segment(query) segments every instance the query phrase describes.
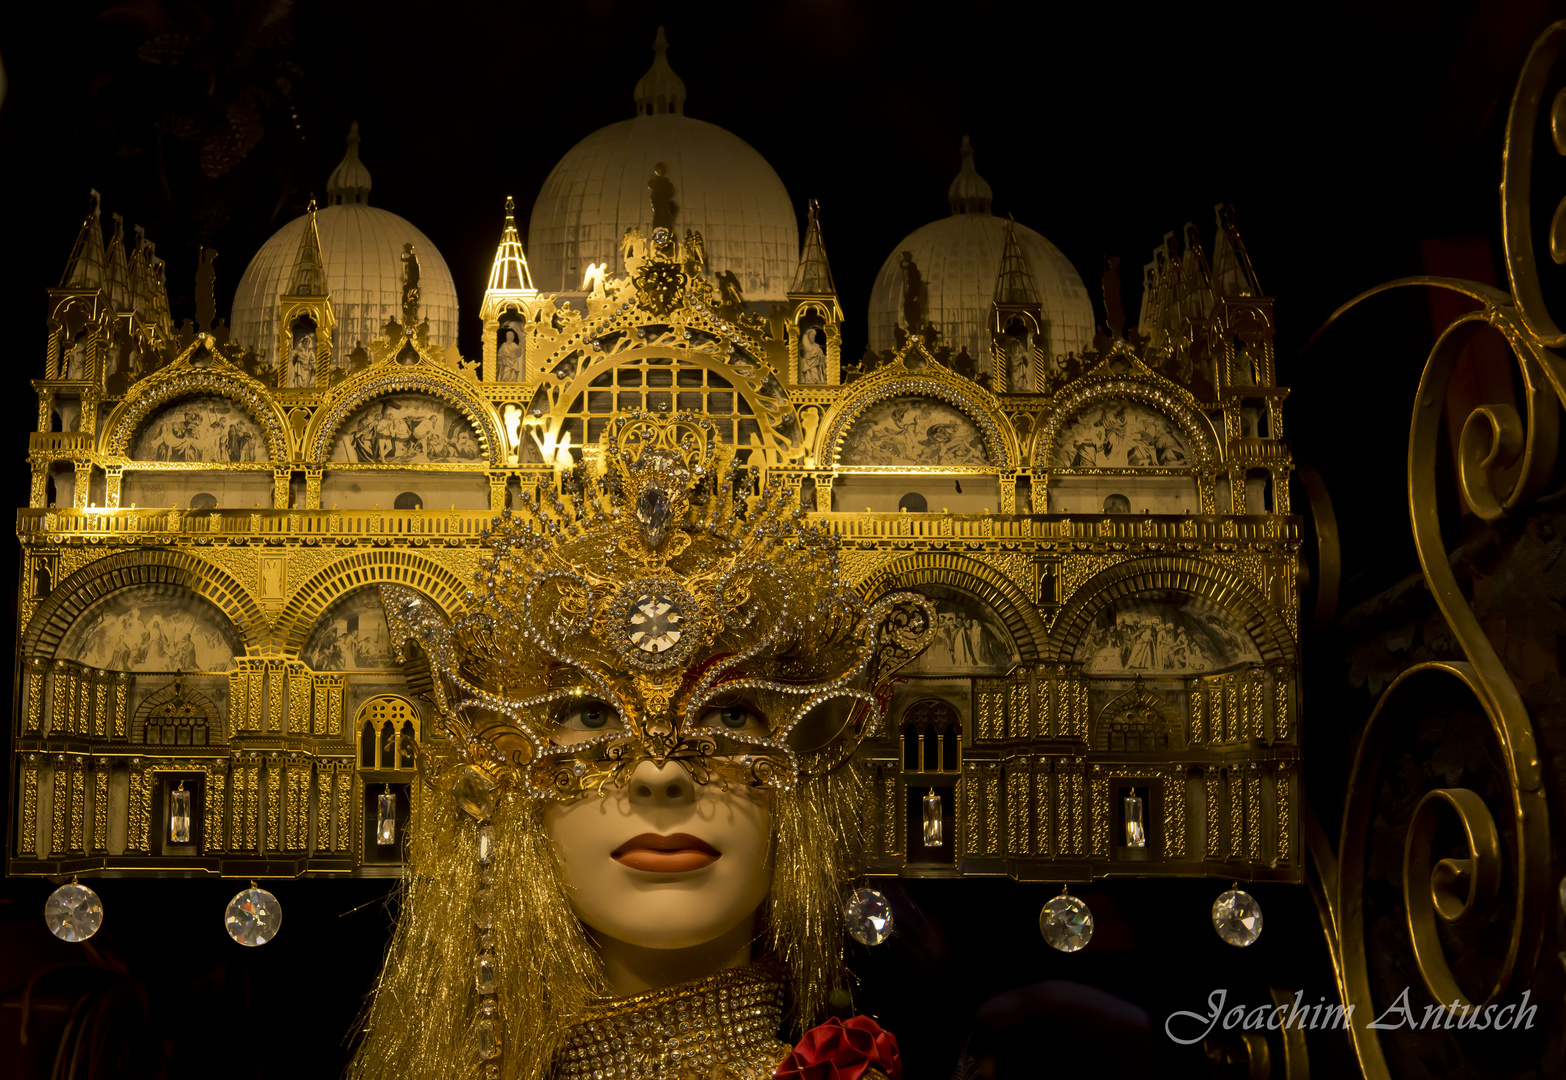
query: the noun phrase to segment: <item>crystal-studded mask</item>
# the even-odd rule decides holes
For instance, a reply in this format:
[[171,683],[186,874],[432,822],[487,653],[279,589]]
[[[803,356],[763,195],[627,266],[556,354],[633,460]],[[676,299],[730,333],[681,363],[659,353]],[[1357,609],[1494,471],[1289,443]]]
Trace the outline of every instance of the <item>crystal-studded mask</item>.
[[486,817],[496,791],[515,789],[534,796],[566,799],[619,786],[641,760],[680,763],[698,781],[792,788],[802,777],[834,768],[878,724],[890,692],[890,675],[926,647],[935,630],[934,607],[921,595],[896,592],[868,604],[843,580],[833,535],[803,522],[786,488],[767,486],[758,469],[739,464],[709,421],[684,414],[637,414],[614,420],[595,454],[518,514],[497,515],[484,535],[490,547],[454,625],[424,596],[401,586],[380,586],[398,657],[417,662],[416,646],[429,661],[431,692],[440,715],[437,737],[419,751],[426,776],[476,816]]

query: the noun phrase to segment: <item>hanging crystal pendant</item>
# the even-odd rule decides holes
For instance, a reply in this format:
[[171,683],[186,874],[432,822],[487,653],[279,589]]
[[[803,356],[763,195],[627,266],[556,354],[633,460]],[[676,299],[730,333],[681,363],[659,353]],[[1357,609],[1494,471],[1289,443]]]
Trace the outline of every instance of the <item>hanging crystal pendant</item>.
[[392,846],[396,844],[396,797],[389,790],[389,786],[377,798],[377,811],[376,830],[377,844],[382,847]]
[[191,842],[191,819],[192,793],[184,788],[184,781],[180,781],[176,789],[170,792],[169,829],[170,842],[174,844],[187,844]]
[[891,935],[893,928],[893,915],[887,898],[877,890],[865,887],[854,890],[844,907],[848,933],[857,941],[870,947],[882,943]]
[[1215,901],[1212,910],[1212,920],[1214,928],[1220,938],[1228,944],[1238,947],[1247,947],[1259,939],[1263,926],[1263,917],[1259,904],[1250,894],[1236,887],[1222,893]]
[[80,884],[73,879],[71,883],[59,887],[47,899],[44,912],[46,923],[51,933],[62,940],[69,942],[83,941],[94,935],[102,924],[103,910],[101,900],[93,890]]
[[1079,951],[1091,941],[1094,927],[1094,920],[1091,911],[1083,901],[1070,895],[1063,889],[1062,893],[1046,903],[1041,911],[1039,921],[1041,934],[1052,947],[1060,951],[1069,953]]
[[932,788],[923,799],[923,843],[925,847],[939,847],[944,845],[942,826],[942,798]]
[[1127,847],[1142,848],[1146,846],[1143,799],[1133,790],[1126,794],[1123,802],[1125,829],[1125,843]]
[[281,907],[276,897],[268,891],[257,887],[253,881],[249,888],[238,893],[231,899],[225,911],[225,927],[232,938],[241,945],[255,947],[273,939],[279,930],[281,921]]

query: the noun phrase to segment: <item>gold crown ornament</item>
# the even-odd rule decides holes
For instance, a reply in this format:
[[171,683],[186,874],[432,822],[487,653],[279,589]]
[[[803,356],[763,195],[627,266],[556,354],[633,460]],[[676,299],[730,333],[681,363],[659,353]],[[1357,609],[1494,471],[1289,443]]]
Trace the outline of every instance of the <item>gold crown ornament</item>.
[[428,659],[439,723],[419,756],[426,777],[478,820],[487,820],[500,790],[563,800],[620,786],[640,761],[683,764],[696,781],[792,788],[803,778],[835,768],[879,724],[890,695],[890,676],[927,646],[935,631],[934,605],[916,593],[893,593],[867,604],[843,579],[832,534],[804,521],[788,488],[771,485],[720,439],[712,421],[692,415],[640,413],[615,419],[597,450],[517,515],[507,509],[483,534],[489,545],[462,614],[451,624],[431,601],[404,586],[382,585],[382,597],[399,660],[416,645]]

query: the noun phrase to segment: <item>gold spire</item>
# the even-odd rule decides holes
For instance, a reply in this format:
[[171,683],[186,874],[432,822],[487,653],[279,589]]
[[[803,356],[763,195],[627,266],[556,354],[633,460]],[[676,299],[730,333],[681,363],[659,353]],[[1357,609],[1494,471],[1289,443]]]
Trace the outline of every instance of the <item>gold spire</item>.
[[962,138],[961,148],[962,162],[959,172],[948,188],[948,197],[953,214],[982,213],[991,213],[992,201],[992,188],[977,172],[974,162],[974,153],[970,138],[965,134]]
[[683,115],[686,90],[684,83],[673,71],[667,59],[668,44],[664,27],[659,25],[654,44],[655,55],[652,65],[636,84],[633,92],[637,115],[670,114]]
[[1232,205],[1220,203],[1215,206],[1217,228],[1212,265],[1212,283],[1217,294],[1229,296],[1258,296],[1262,295],[1254,270],[1236,225]]
[[1038,304],[1039,300],[1025,256],[1016,237],[1016,223],[1008,213],[1002,257],[994,295],[995,304],[1002,305]]
[[90,190],[89,204],[86,216],[71,253],[61,283],[61,288],[80,289],[93,289],[104,283],[106,276],[106,262],[99,216],[100,194],[95,190]]
[[835,284],[823,243],[819,221],[819,202],[812,198],[808,203],[807,218],[807,230],[799,265],[788,293],[811,295],[835,295]]
[[501,240],[496,252],[486,293],[524,294],[531,295],[535,293],[524,251],[514,222],[514,199],[508,195],[505,204],[505,223]]
[[132,307],[130,271],[125,248],[123,216],[117,213],[112,215],[114,225],[112,238],[107,252],[106,284],[111,308],[116,312],[129,312]]
[[288,294],[298,296],[327,296],[326,271],[324,265],[316,218],[317,208],[315,200],[311,198],[307,210],[307,218],[296,257]]

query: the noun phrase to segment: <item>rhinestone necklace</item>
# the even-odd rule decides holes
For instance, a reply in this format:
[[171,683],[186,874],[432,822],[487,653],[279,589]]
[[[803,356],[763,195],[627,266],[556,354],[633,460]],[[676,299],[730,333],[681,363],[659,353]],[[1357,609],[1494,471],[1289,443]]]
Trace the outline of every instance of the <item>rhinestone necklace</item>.
[[790,1047],[778,1040],[784,991],[782,969],[772,962],[759,962],[704,978],[624,998],[600,998],[591,1003],[580,1020],[572,1027],[554,1073],[558,1080],[752,1080],[771,1076]]

